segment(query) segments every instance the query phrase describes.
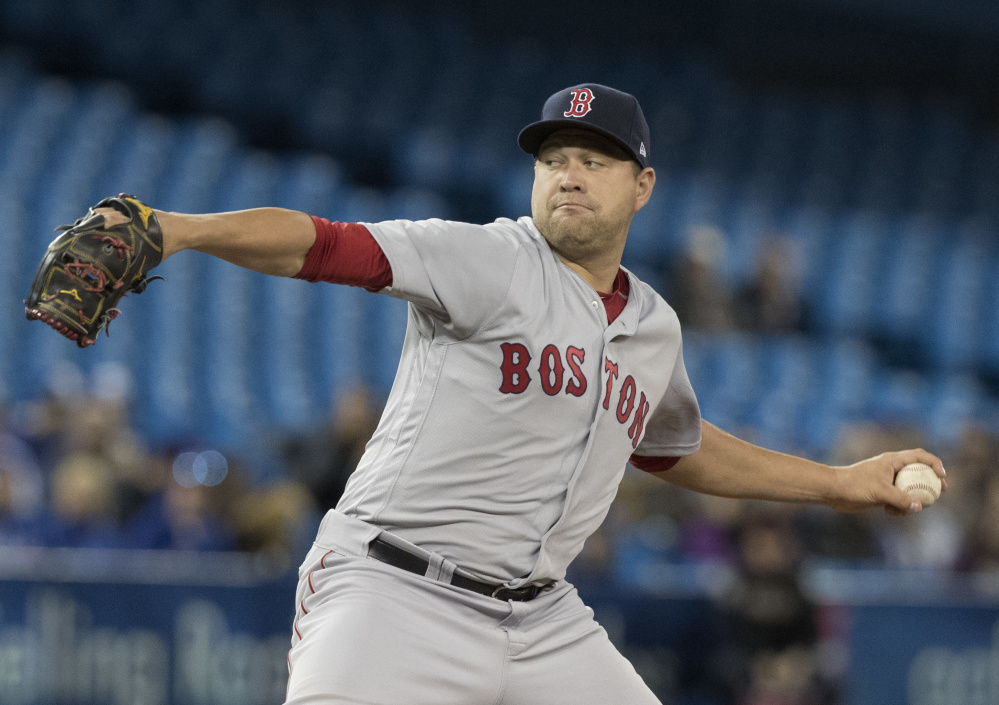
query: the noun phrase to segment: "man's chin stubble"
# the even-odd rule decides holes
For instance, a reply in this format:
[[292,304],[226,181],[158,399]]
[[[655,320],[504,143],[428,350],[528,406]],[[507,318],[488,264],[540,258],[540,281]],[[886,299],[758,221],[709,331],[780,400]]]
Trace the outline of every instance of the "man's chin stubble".
[[563,225],[555,227],[549,222],[545,237],[552,249],[559,254],[574,261],[592,254],[595,249],[595,242],[594,233],[589,229],[578,227],[567,228]]

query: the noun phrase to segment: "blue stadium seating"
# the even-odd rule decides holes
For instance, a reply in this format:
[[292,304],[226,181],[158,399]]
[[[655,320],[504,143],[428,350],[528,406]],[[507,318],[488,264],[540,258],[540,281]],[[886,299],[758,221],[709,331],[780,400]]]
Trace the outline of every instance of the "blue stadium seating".
[[[491,40],[475,33],[461,17],[439,10],[423,14],[341,3],[320,4],[301,17],[264,5],[246,17],[235,0],[211,0],[184,11],[148,0],[126,14],[189,28],[163,49],[171,60],[145,76],[168,82],[188,73],[206,111],[233,116],[280,115],[294,104],[287,124],[337,153],[367,158],[378,147],[399,187],[357,187],[342,164],[319,154],[266,154],[246,149],[237,130],[221,119],[151,116],[121,84],[73,83],[40,75],[20,54],[0,50],[0,240],[9,254],[2,286],[9,301],[21,298],[52,230],[104,194],[128,190],[168,210],[199,212],[277,204],[344,221],[453,216],[460,199],[489,195],[498,215],[517,217],[529,211],[531,161],[513,145],[517,127],[534,118],[555,77],[579,82],[591,75],[640,93],[648,112],[659,179],[653,199],[634,221],[624,264],[659,287],[662,271],[683,251],[691,226],[719,227],[727,246],[721,272],[732,290],[750,280],[762,240],[772,232],[786,234],[800,254],[802,287],[814,319],[815,337],[704,336],[688,330],[685,355],[706,416],[724,426],[752,426],[761,439],[778,447],[827,451],[842,421],[870,417],[917,424],[944,440],[962,418],[989,419],[998,406],[974,375],[999,375],[999,138],[971,126],[954,106],[883,97],[865,99],[754,92],[733,86],[709,64],[688,58],[662,63],[659,76],[637,70],[663,60],[659,54],[592,58],[552,74],[546,49],[530,42],[490,54]],[[167,282],[125,302],[125,316],[96,348],[81,354],[13,308],[0,315],[0,393],[9,401],[36,395],[53,364],[73,360],[87,370],[107,361],[128,362],[136,376],[136,407],[145,433],[158,441],[201,434],[221,445],[241,443],[255,427],[303,427],[325,412],[335,395],[362,379],[384,394],[394,374],[407,315],[404,303],[353,289],[271,279],[184,252],[161,266]],[[35,33],[54,17],[58,3],[15,0],[0,8],[0,18]],[[93,49],[110,62],[142,64],[149,51],[141,31],[128,40]],[[69,4],[79,27],[98,27],[111,2]],[[258,39],[264,21],[280,50],[265,51]],[[901,356],[914,372],[890,367]]]

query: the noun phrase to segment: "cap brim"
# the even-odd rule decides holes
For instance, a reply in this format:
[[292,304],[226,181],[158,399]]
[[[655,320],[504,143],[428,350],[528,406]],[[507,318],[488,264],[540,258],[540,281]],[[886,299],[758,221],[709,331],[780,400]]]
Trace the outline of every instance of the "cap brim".
[[573,119],[556,119],[536,122],[528,125],[519,133],[518,143],[522,150],[536,157],[542,144],[553,133],[561,129],[572,128],[586,130],[602,135],[621,147],[629,156],[643,167],[647,166],[646,160],[642,158],[626,143],[610,132],[599,127]]

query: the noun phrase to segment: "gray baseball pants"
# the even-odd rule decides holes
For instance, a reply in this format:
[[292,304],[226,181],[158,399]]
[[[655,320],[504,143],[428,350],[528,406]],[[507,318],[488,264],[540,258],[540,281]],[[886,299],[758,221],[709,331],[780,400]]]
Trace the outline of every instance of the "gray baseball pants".
[[388,538],[380,529],[333,511],[325,517],[315,544],[300,568],[286,705],[660,705],[627,660],[615,648],[570,583],[559,581],[529,602],[499,601],[440,581],[455,568],[448,561],[423,551],[431,562],[430,577],[416,575],[367,557],[367,543],[378,535]]

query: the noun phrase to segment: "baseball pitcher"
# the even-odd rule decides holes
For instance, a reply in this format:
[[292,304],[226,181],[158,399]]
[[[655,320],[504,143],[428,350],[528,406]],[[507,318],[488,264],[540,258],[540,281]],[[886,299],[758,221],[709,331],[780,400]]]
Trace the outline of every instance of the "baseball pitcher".
[[557,92],[543,106],[542,118],[519,133],[520,148],[535,157],[531,216],[479,225],[440,220],[342,223],[274,207],[202,216],[160,212],[125,194],[102,202],[50,245],[26,304],[29,317],[43,320],[85,348],[115,315],[120,296],[146,287],[149,269],[180,250],[193,249],[263,273],[356,286],[409,301],[408,326],[396,379],[381,420],[338,506],[327,513],[301,569],[289,662],[288,705],[564,705],[651,704],[659,701],[620,654],[565,577],[567,567],[605,517],[627,462],[679,486],[719,496],[819,503],[850,513],[878,506],[895,515],[919,511],[922,505],[892,483],[897,470],[912,462],[927,463],[942,478],[941,460],[920,449],[889,453],[846,467],[832,467],[750,445],[703,421],[684,367],[680,325],[672,309],[654,290],[620,265],[631,219],[646,204],[656,183],[648,126],[636,98],[606,86],[588,83]]

